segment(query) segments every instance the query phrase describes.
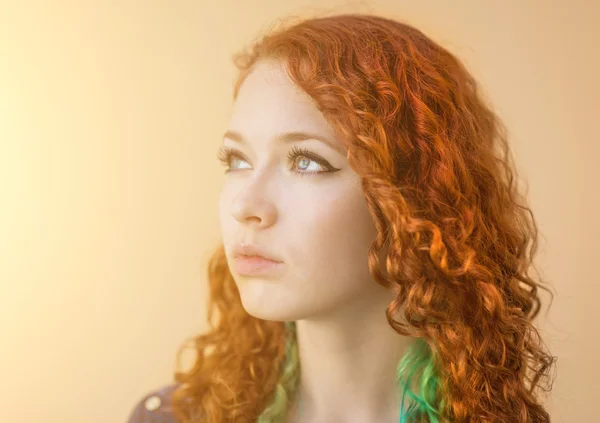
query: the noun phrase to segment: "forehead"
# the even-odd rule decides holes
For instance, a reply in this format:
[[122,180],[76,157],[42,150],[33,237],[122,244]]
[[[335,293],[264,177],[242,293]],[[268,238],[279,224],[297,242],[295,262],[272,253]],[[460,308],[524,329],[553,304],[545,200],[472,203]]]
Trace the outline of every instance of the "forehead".
[[317,132],[325,136],[335,138],[332,128],[318,108],[313,99],[293,83],[287,74],[284,65],[274,61],[258,61],[241,86],[234,104],[229,127],[242,133],[248,137],[257,137],[268,136],[267,133],[292,131],[306,131]]

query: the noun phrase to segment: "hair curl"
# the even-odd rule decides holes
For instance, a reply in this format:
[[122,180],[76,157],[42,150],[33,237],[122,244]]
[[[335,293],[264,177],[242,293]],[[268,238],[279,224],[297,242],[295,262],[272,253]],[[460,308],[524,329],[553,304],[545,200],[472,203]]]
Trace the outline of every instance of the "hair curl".
[[[302,20],[275,28],[233,58],[241,73],[234,89],[234,99],[242,82],[258,60],[275,60],[284,63],[292,80],[314,100],[348,149],[349,164],[361,178],[363,191],[378,231],[368,256],[370,270],[376,282],[395,290],[396,297],[384,312],[396,333],[419,340],[398,366],[398,373],[406,376],[406,387],[414,402],[404,420],[412,422],[550,422],[550,417],[539,400],[537,389],[552,390],[543,385],[556,358],[548,354],[533,321],[540,309],[539,287],[554,295],[531,272],[537,247],[538,230],[534,217],[516,186],[516,171],[503,124],[483,100],[476,81],[456,57],[412,26],[382,17],[358,14],[348,14]],[[281,422],[298,385],[300,366],[293,323],[266,321],[251,316],[244,310],[224,253],[222,244],[210,259],[208,270],[210,293],[208,319],[212,330],[192,339],[197,358],[191,370],[174,374],[179,386],[173,397],[176,413],[182,422]],[[380,264],[381,252],[385,258],[385,269]]]

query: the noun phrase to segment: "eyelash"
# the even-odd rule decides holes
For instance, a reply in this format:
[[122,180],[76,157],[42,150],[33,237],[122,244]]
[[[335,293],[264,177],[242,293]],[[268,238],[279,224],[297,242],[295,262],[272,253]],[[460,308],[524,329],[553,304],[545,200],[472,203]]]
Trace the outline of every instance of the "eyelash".
[[[293,170],[294,173],[300,176],[317,175],[339,170],[333,167],[322,158],[309,150],[296,146],[294,146],[289,152],[287,157],[289,161],[293,163],[298,156],[304,157],[319,164],[328,170],[315,172],[308,171],[299,171]],[[231,169],[229,168],[231,158],[234,157],[247,161],[237,150],[226,146],[220,148],[217,157],[222,164],[229,167],[225,170],[225,174],[236,169]]]

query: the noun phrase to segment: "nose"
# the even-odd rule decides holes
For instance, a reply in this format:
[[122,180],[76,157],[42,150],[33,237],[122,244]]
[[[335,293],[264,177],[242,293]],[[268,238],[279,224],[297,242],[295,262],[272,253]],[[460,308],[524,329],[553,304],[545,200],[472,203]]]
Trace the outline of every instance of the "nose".
[[265,228],[270,226],[275,222],[277,211],[274,203],[264,192],[264,187],[257,189],[251,187],[247,187],[242,189],[238,195],[234,198],[232,206],[232,214],[235,219],[242,224],[254,224],[261,228]]

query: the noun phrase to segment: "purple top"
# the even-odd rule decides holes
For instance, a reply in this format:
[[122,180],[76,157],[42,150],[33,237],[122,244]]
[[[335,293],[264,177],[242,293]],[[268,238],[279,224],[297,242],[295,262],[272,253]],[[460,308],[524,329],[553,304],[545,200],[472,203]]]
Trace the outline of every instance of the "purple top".
[[179,423],[172,411],[171,405],[172,403],[171,396],[177,386],[176,384],[165,386],[158,390],[150,392],[145,396],[136,404],[126,423]]

